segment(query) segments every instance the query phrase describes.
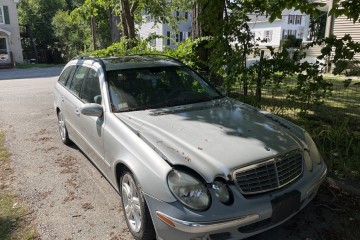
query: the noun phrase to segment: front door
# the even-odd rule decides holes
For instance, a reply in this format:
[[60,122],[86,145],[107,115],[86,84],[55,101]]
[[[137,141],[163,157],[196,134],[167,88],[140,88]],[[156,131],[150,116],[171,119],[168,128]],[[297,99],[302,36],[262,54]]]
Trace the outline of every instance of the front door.
[[[104,115],[100,117],[88,116],[81,114],[78,118],[79,122],[78,129],[80,134],[84,140],[86,151],[87,154],[102,171],[108,171],[110,165],[108,165],[104,158],[103,134],[104,122]],[[100,88],[99,75],[94,69],[90,68],[85,78],[80,96],[81,101],[82,99],[82,104],[93,103],[97,104],[102,105],[102,96]]]

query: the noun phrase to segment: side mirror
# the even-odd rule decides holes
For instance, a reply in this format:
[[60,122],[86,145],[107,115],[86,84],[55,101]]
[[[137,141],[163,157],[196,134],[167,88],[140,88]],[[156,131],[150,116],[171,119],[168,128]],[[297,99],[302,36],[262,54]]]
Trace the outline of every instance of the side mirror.
[[101,117],[103,114],[103,107],[101,105],[94,103],[87,103],[82,106],[80,110],[81,114],[88,116],[90,116]]

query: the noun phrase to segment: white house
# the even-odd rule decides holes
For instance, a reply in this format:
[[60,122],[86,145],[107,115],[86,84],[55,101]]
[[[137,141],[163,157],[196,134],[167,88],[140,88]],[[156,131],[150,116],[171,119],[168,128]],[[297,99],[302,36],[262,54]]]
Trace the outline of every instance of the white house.
[[181,20],[178,27],[178,31],[174,32],[168,24],[164,23],[159,23],[155,24],[154,19],[150,15],[144,14],[143,17],[144,23],[137,27],[139,32],[140,38],[145,39],[152,35],[160,35],[165,37],[164,39],[160,38],[155,39],[149,44],[158,50],[161,51],[167,48],[176,48],[177,44],[184,41],[191,36],[191,22],[192,24],[191,16],[191,12],[178,12],[178,11],[174,13],[174,16],[179,18]]
[[6,67],[13,66],[13,62],[21,63],[23,62],[23,58],[20,37],[18,19],[16,6],[20,0],[0,0],[0,67]]
[[260,47],[271,46],[277,48],[280,46],[280,40],[285,39],[290,35],[294,35],[298,39],[307,40],[309,30],[309,26],[310,16],[303,14],[298,10],[291,9],[293,10],[284,10],[282,13],[282,19],[276,19],[271,24],[266,16],[258,16],[254,14],[249,15],[251,20],[248,24],[251,30],[255,37],[255,39],[265,40],[267,42],[257,41]]

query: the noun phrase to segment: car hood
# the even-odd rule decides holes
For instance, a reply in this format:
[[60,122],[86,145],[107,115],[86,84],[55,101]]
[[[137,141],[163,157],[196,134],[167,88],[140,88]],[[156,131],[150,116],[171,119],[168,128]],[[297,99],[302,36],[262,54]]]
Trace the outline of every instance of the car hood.
[[295,125],[286,125],[286,121],[280,122],[278,117],[273,118],[267,116],[254,107],[226,98],[218,100],[163,109],[117,113],[116,116],[132,129],[157,152],[172,165],[183,165],[191,168],[200,174],[208,182],[212,182],[218,175],[230,180],[233,170],[295,149],[301,148],[301,140],[291,130]]

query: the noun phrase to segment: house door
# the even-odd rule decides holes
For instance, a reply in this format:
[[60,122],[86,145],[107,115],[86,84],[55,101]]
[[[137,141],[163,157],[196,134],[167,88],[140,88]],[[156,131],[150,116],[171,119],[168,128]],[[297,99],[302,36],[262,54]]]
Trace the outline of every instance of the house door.
[[0,37],[0,64],[3,63],[10,63],[10,56],[8,48],[7,40],[8,39],[4,37]]

